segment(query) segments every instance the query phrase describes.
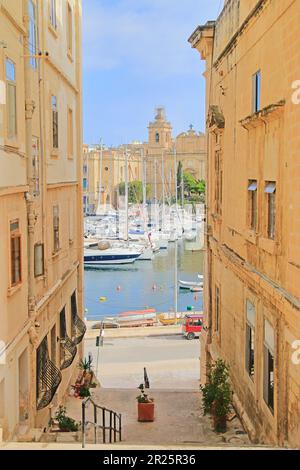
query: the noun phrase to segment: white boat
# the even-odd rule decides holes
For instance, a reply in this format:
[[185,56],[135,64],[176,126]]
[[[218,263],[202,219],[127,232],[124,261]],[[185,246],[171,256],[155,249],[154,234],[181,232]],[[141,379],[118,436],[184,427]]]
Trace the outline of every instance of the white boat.
[[90,247],[84,249],[84,267],[95,267],[103,265],[112,265],[131,264],[135,262],[141,255],[141,251],[136,250],[128,248],[109,248],[105,250],[101,250],[96,247]]
[[156,319],[156,313],[147,313],[145,314],[140,314],[124,316],[120,316],[115,319],[118,323],[123,323],[139,321],[145,321],[150,320],[155,321]]
[[203,282],[198,282],[186,281],[178,280],[180,288],[185,289],[192,290],[190,289],[197,288],[203,288]]

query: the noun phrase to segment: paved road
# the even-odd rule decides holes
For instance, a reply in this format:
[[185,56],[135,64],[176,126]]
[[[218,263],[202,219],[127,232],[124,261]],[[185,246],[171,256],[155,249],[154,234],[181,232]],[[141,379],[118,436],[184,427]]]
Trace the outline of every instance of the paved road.
[[[143,370],[146,366],[150,382],[151,388],[162,389],[176,389],[199,390],[199,374],[200,370],[199,355],[200,351],[199,340],[187,341],[182,336],[174,335],[172,336],[148,337],[120,339],[104,338],[104,346],[100,348],[99,355],[98,378],[103,387],[114,388],[136,388],[143,380]],[[85,343],[85,354],[92,353],[94,360],[94,368],[96,368],[97,358],[97,349],[95,345],[95,340],[87,339]]]

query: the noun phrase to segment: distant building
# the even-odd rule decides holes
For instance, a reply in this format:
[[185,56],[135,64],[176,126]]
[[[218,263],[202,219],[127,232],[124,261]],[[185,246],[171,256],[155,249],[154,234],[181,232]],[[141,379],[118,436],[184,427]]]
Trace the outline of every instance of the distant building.
[[[164,107],[157,108],[154,121],[149,123],[148,130],[148,142],[143,143],[135,141],[130,144],[123,144],[115,148],[104,148],[101,155],[100,146],[93,146],[83,145],[83,160],[84,214],[94,214],[99,203],[116,205],[118,198],[118,185],[125,180],[125,154],[126,148],[129,156],[128,181],[143,180],[143,160],[145,171],[146,181],[151,187],[151,199],[157,198],[162,199],[163,195],[163,178],[166,201],[175,195],[174,174],[177,179],[177,171],[178,163],[182,162],[183,170],[192,174],[197,179],[205,179],[206,171],[206,144],[205,135],[196,132],[191,125],[189,130],[180,134],[174,140],[172,134],[172,126],[166,119]],[[101,181],[101,195],[99,196],[100,177]],[[99,165],[102,157],[102,166]]]
[[227,0],[218,19],[197,28],[190,38],[191,45],[198,50],[206,64],[208,164],[207,225],[205,287],[205,299],[206,330],[202,335],[201,362],[202,382],[206,381],[206,366],[220,356],[229,363],[234,392],[234,404],[253,440],[270,444],[300,446],[300,371],[299,358],[300,308],[300,183],[299,160],[300,136],[299,130],[300,108],[298,99],[293,99],[300,75],[300,37],[299,30],[300,2],[292,0]]
[[86,327],[81,319],[83,312],[82,229],[82,190],[81,61],[81,0],[41,1],[0,0],[0,221],[0,259],[0,434],[6,439],[14,437],[30,438],[30,429],[47,427],[50,415],[50,406],[54,405],[53,412],[62,401],[73,377],[81,352],[81,342]]

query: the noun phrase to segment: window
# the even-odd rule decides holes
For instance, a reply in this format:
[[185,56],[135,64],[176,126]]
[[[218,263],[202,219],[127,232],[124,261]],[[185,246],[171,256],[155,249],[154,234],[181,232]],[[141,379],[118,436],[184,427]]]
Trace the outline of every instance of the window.
[[256,313],[254,305],[249,301],[247,299],[246,306],[246,369],[248,374],[252,380],[254,380],[254,376],[255,354],[255,329]]
[[63,309],[60,313],[60,339],[64,340],[67,336],[67,334],[66,321],[65,308],[63,308]]
[[7,135],[9,139],[14,139],[17,135],[17,104],[16,81],[16,71],[15,64],[10,59],[6,59],[6,73],[7,95]]
[[11,286],[15,286],[22,282],[21,266],[21,235],[19,231],[19,221],[14,221],[10,223],[10,246],[11,268]]
[[44,272],[44,245],[41,243],[37,243],[39,244],[35,244],[34,251],[34,269],[35,277],[43,276]]
[[71,54],[72,54],[73,33],[73,24],[72,9],[69,3],[68,2],[67,9],[67,45],[68,53]]
[[57,22],[56,5],[56,0],[50,0],[50,22],[53,28],[56,29],[57,29]]
[[274,412],[274,362],[275,340],[274,329],[266,319],[264,325],[264,384],[263,391],[264,399],[266,403],[272,412]]
[[158,132],[155,134],[155,142],[158,143],[160,142],[160,136]]
[[58,252],[60,248],[59,228],[59,205],[58,207],[57,205],[53,207],[53,233],[54,249],[54,253]]
[[274,182],[267,182],[265,188],[265,192],[267,196],[267,232],[268,238],[273,239],[275,239],[276,227],[275,228],[276,222],[276,183]]
[[56,326],[55,324],[51,330],[51,361],[52,361],[55,366],[56,364],[56,347],[57,339],[56,330]]
[[222,172],[221,155],[220,151],[216,151],[215,154],[215,209],[217,214],[221,214],[222,210]]
[[87,190],[88,185],[87,184],[87,178],[83,178],[83,189],[86,190]]
[[68,111],[68,153],[68,157],[71,158],[73,157],[73,141],[74,137],[73,126],[73,113],[72,109],[69,108]]
[[53,95],[52,95],[51,99],[52,113],[52,143],[53,149],[58,149],[59,144],[58,137],[58,114],[57,97]]
[[69,222],[69,243],[72,243],[74,240],[74,234],[76,219],[75,220],[74,202],[71,198],[68,203]]
[[37,349],[36,358],[36,393],[37,403],[42,399],[43,395],[46,391],[45,375],[46,371],[46,367],[48,356],[48,341],[46,336],[43,340],[40,345]]
[[249,217],[250,215],[249,222],[250,228],[254,231],[256,231],[257,227],[257,181],[255,180],[250,180],[248,183],[248,187],[249,207]]
[[33,69],[37,69],[37,59],[34,57],[37,53],[37,37],[36,16],[36,9],[35,5],[32,0],[29,0],[28,6],[29,22],[29,35],[28,39],[29,43],[28,45],[30,57],[29,61]]
[[215,331],[218,332],[219,332],[220,326],[220,290],[218,286],[216,286],[215,291]]
[[253,112],[256,113],[260,111],[261,91],[261,72],[259,71],[254,74],[252,79],[253,81]]
[[77,306],[76,291],[72,294],[71,299],[71,330],[72,338],[75,336],[76,332],[76,328],[75,324],[78,314],[77,310]]
[[33,136],[32,143],[32,157],[33,173],[34,191],[34,195],[37,196],[40,194],[39,169],[39,142],[38,138],[34,137]]

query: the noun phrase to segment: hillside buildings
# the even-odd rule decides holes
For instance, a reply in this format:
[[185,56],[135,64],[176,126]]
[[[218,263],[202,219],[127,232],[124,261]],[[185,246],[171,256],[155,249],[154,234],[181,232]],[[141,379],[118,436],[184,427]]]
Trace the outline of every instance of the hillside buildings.
[[206,64],[208,169],[205,312],[208,330],[202,338],[202,381],[205,381],[206,365],[220,356],[229,362],[235,394],[235,404],[251,437],[261,442],[300,447],[300,369],[299,360],[300,318],[300,182],[299,161],[300,135],[299,131],[300,109],[296,94],[300,71],[300,36],[299,32],[300,2],[291,0],[227,0],[218,19],[198,27],[189,39],[192,46],[198,50]]
[[1,219],[0,240],[1,267],[0,272],[0,431],[4,439],[23,436],[35,428],[43,428],[49,422],[50,406],[58,407],[69,386],[80,351],[85,326],[81,319],[83,309],[82,290],[82,205],[81,68],[81,0],[42,1],[0,0],[0,215]]

